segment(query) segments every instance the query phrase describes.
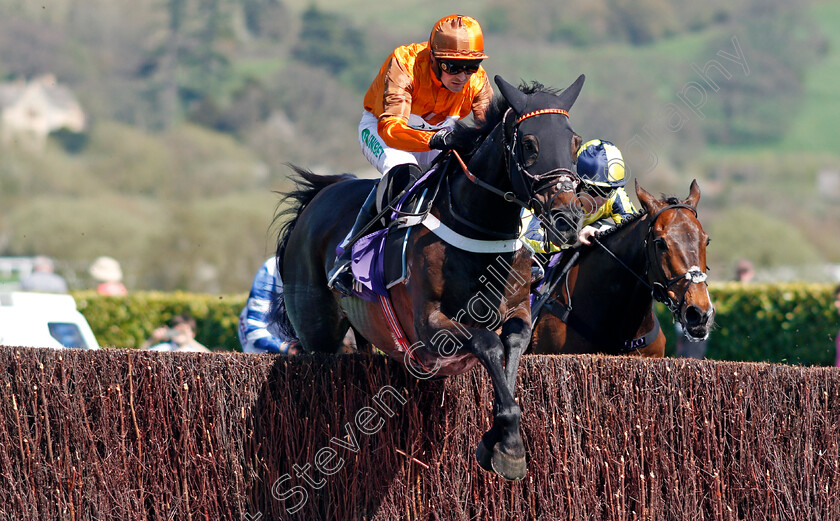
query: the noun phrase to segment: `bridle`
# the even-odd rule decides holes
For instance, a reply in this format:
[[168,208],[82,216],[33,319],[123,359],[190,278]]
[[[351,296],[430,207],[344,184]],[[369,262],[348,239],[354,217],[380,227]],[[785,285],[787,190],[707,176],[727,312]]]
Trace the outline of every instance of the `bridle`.
[[[513,187],[513,191],[504,191],[480,179],[471,173],[461,157],[456,151],[452,151],[467,178],[476,185],[501,197],[506,201],[530,210],[536,206],[542,211],[533,213],[546,225],[550,227],[551,223],[545,221],[547,213],[544,206],[533,195],[559,184],[559,190],[552,196],[547,205],[549,208],[556,197],[565,192],[575,192],[580,184],[580,178],[570,169],[562,167],[538,174],[532,174],[521,162],[515,150],[521,122],[529,118],[540,115],[555,114],[569,118],[568,110],[556,108],[545,108],[526,113],[520,116],[512,123],[513,132],[509,141],[506,136],[507,121],[513,111],[509,107],[501,121],[502,144],[507,153],[505,157],[507,170]],[[527,201],[518,196],[516,192],[529,194]]]
[[[517,156],[516,145],[518,141],[520,124],[525,120],[535,116],[555,114],[569,118],[568,110],[556,108],[545,108],[526,113],[518,117],[512,124],[513,130],[510,140],[506,139],[506,134],[503,130],[503,144],[507,152],[506,161],[510,179],[515,192],[529,194],[528,206],[533,208],[535,204],[541,204],[532,196],[557,184],[561,184],[561,191],[576,191],[581,179],[570,168],[560,167],[541,173],[533,174],[525,167]],[[513,111],[509,108],[502,120],[503,129],[507,127],[507,121]]]
[[[596,238],[592,238],[594,242],[603,249],[615,260],[638,279],[645,286],[650,290],[654,299],[664,304],[674,316],[679,316],[679,310],[683,307],[688,290],[692,284],[706,283],[707,275],[699,266],[692,266],[686,272],[669,279],[660,264],[653,262],[654,256],[652,252],[655,248],[652,239],[653,230],[656,220],[667,210],[689,209],[697,218],[697,211],[695,207],[682,203],[668,205],[657,211],[651,218],[644,242],[645,260],[646,264],[645,268],[646,280],[620,259]],[[669,296],[668,291],[672,286],[683,280],[689,280],[678,302]],[[657,280],[649,282],[654,276]]]
[[[682,203],[664,206],[652,216],[644,246],[645,250],[647,269],[656,268],[658,278],[663,279],[651,282],[653,298],[666,305],[672,313],[676,316],[685,303],[686,294],[692,284],[706,284],[707,274],[699,266],[692,266],[685,272],[668,280],[661,265],[653,262],[653,252],[655,245],[651,239],[654,225],[658,217],[665,211],[673,209],[689,209],[697,219],[697,211],[695,207]],[[685,279],[689,281],[682,293],[679,302],[675,302],[668,294],[668,290],[675,284]],[[652,273],[648,272],[648,277],[650,280]]]

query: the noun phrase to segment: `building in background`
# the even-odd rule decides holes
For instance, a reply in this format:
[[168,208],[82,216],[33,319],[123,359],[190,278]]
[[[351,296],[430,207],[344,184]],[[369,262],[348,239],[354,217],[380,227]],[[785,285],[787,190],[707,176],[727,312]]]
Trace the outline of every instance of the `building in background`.
[[42,150],[50,133],[58,130],[65,129],[79,133],[86,129],[86,116],[71,90],[59,84],[54,76],[49,74],[35,78],[28,82],[21,80],[12,82],[0,83],[0,141],[5,147],[16,143],[33,150]]

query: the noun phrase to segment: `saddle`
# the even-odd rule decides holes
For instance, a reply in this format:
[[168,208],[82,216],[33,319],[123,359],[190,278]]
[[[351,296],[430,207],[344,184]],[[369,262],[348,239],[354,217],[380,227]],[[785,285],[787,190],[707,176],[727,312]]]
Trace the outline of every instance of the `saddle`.
[[[417,220],[428,214],[440,189],[444,168],[441,163],[437,163],[424,174],[403,196],[394,207],[394,211],[389,216],[384,229],[378,230],[362,237],[353,244],[351,268],[355,279],[354,288],[355,296],[373,302],[378,302],[380,296],[388,298],[388,289],[408,279],[406,257],[408,241]],[[377,194],[377,207],[382,208],[385,183],[381,182]],[[415,218],[413,224],[407,224],[408,218]]]

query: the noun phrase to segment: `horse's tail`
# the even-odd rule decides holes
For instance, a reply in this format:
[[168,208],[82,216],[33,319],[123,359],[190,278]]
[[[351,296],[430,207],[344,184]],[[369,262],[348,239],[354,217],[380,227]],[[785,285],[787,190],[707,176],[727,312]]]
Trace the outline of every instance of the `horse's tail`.
[[[285,219],[279,230],[276,252],[277,272],[283,280],[283,260],[290,236],[296,225],[301,213],[321,190],[333,184],[350,179],[356,179],[354,175],[348,173],[337,175],[320,175],[292,164],[287,164],[295,172],[291,177],[295,184],[295,188],[287,192],[280,192],[281,198],[277,206],[272,226]],[[287,336],[297,338],[296,333],[287,315],[283,293],[275,296],[271,304],[269,315],[271,323],[275,324]]]

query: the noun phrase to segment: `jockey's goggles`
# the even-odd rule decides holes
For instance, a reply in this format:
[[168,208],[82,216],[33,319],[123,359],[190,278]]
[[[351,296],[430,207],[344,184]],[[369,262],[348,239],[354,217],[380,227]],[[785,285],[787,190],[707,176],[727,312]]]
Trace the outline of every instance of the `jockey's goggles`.
[[614,188],[599,186],[594,184],[588,183],[584,181],[581,187],[581,191],[590,195],[599,197],[608,198]]
[[455,75],[464,72],[471,75],[477,72],[480,66],[481,60],[440,60],[440,69],[448,74]]

